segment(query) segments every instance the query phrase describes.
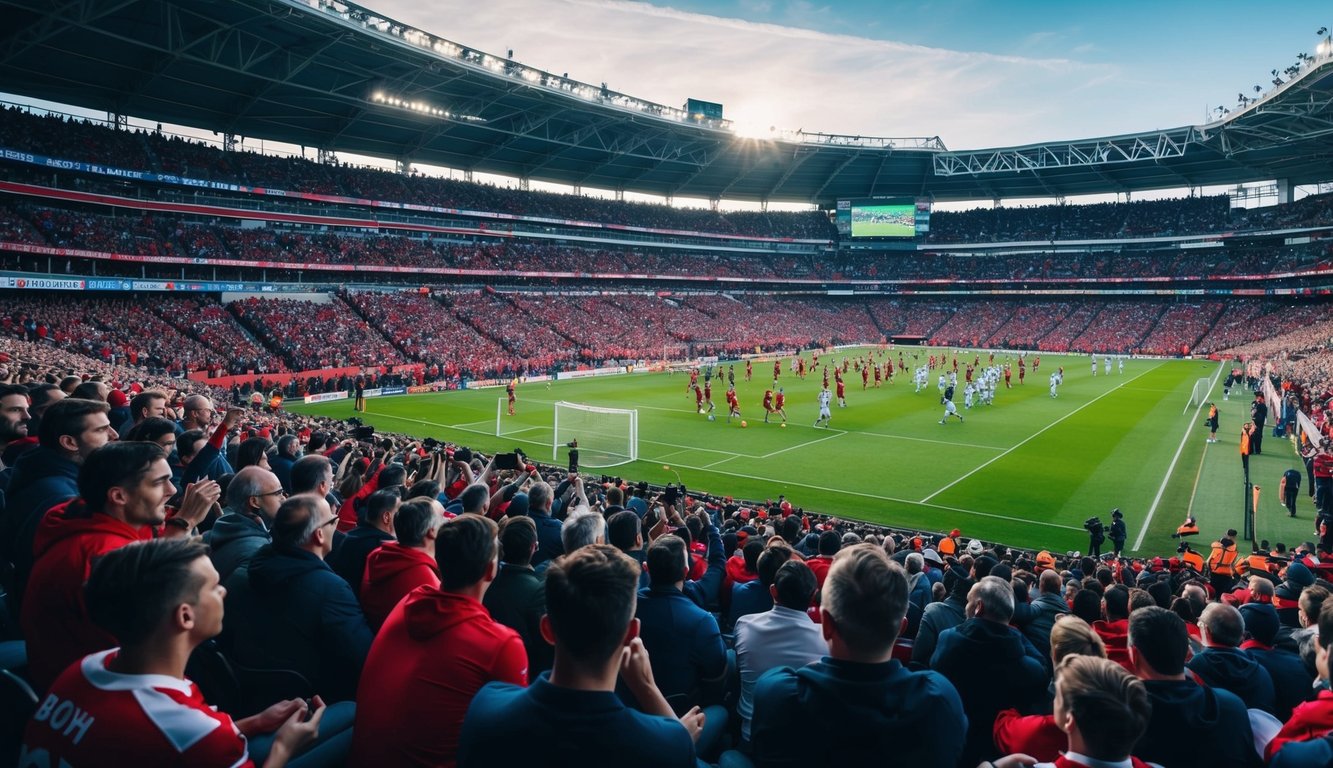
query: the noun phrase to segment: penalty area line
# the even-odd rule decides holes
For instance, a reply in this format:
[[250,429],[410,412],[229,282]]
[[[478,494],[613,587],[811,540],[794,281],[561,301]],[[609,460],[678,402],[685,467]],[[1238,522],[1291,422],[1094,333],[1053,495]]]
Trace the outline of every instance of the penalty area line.
[[[1132,551],[1136,551],[1140,549],[1149,527],[1184,448],[1196,424],[1195,420],[1205,404],[1202,401],[1196,409],[1194,416],[1187,420],[1185,430],[1177,449],[1167,469],[1133,546]],[[1209,385],[1209,392],[1211,393],[1221,372],[1225,366],[1225,362],[1221,362]],[[1193,494],[1192,493],[1190,507],[1192,511]],[[1200,472],[1202,467],[1201,458]]]

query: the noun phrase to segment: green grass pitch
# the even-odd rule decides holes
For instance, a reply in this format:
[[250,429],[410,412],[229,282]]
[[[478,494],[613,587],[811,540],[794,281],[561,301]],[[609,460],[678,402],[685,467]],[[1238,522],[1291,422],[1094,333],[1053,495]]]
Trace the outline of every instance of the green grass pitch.
[[[600,471],[661,484],[680,478],[692,489],[762,501],[784,493],[793,504],[818,512],[927,531],[961,528],[964,534],[1021,546],[1084,551],[1088,544],[1082,521],[1097,514],[1108,524],[1113,506],[1125,511],[1131,552],[1172,555],[1176,543],[1168,537],[1188,511],[1196,515],[1203,530],[1194,547],[1203,549],[1229,527],[1241,528],[1244,489],[1237,446],[1240,425],[1248,416],[1249,394],[1235,389],[1229,402],[1222,401],[1219,362],[1183,360],[1127,360],[1123,374],[1091,376],[1088,356],[1042,356],[1039,370],[1019,386],[1015,367],[1012,390],[1001,387],[993,405],[964,409],[960,385],[956,401],[967,421],[938,424],[942,413],[933,371],[929,388],[916,395],[909,375],[897,372],[895,383],[865,390],[854,368],[846,377],[848,408],[834,406],[830,428],[813,428],[821,379],[817,373],[798,380],[783,359],[780,382],[787,394],[788,427],[762,423],[761,394],[771,381],[772,359],[755,362],[753,381],[744,382],[744,363],[736,365],[737,390],[748,429],[725,421],[724,383],[713,388],[718,420],[696,414],[685,374],[646,373],[519,385],[517,416],[502,418],[503,437],[494,436],[500,388],[370,399],[364,420],[380,430],[435,437],[490,451],[523,449],[535,458],[552,462],[553,404],[559,400],[639,411],[639,462]],[[1284,469],[1301,466],[1288,440],[1271,437],[1271,421],[1262,455],[1251,459],[1252,481],[1262,487],[1257,526],[1259,537],[1290,544],[1311,538],[1313,507],[1303,484],[1298,519],[1289,519],[1278,501],[1277,482]],[[1212,379],[1211,395],[1221,410],[1220,443],[1206,444],[1202,412],[1186,405],[1195,380]],[[354,415],[351,400],[290,407],[295,411],[345,418]],[[1065,382],[1054,400],[1048,394],[1047,375],[1059,365],[1065,366]],[[855,354],[851,351],[821,355],[821,364]],[[913,366],[910,348],[904,350],[909,369]]]

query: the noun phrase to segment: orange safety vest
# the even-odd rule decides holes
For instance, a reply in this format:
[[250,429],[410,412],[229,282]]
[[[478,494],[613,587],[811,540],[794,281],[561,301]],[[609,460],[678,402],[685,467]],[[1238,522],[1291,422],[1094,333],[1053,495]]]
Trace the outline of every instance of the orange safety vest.
[[1192,523],[1186,522],[1177,528],[1177,536],[1196,535],[1200,532],[1197,523]]
[[1266,554],[1260,553],[1252,553],[1244,562],[1245,570],[1251,573],[1269,573],[1269,562]]
[[1237,552],[1234,545],[1223,548],[1220,542],[1213,542],[1212,547],[1212,552],[1208,561],[1208,566],[1213,573],[1226,576],[1236,576],[1236,571],[1235,565],[1237,557]]
[[1242,427],[1240,441],[1240,456],[1250,456],[1250,432]]
[[1187,568],[1190,568],[1196,572],[1202,573],[1204,565],[1204,560],[1202,555],[1191,550],[1181,554],[1181,559]]

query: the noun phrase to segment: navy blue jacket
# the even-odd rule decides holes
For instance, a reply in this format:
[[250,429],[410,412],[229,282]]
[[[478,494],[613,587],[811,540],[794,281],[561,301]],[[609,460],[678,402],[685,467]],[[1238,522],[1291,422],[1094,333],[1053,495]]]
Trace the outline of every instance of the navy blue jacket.
[[[863,664],[826,657],[799,669],[785,667],[767,671],[755,684],[752,735],[756,768],[783,766],[802,768],[885,765],[953,767],[963,747],[958,735],[967,730],[968,720],[956,689],[943,676],[931,671],[911,672],[896,660],[878,664]],[[984,728],[990,735],[990,722]]]
[[528,516],[532,518],[537,528],[538,540],[538,549],[533,555],[531,564],[535,567],[564,554],[563,543],[561,539],[561,533],[562,523],[554,518],[549,514],[529,508]]
[[354,700],[360,673],[374,636],[350,587],[317,556],[306,551],[269,544],[258,551],[247,566],[239,568],[227,582],[223,643],[239,665],[263,669],[292,669],[303,674],[326,701]]
[[354,594],[358,596],[364,574],[366,561],[370,553],[387,541],[395,540],[394,536],[372,526],[361,524],[346,534],[346,538],[332,550],[326,561],[331,569],[348,583]]
[[18,616],[18,604],[33,566],[33,548],[36,530],[46,511],[79,495],[77,483],[80,466],[56,450],[39,446],[23,453],[15,463],[7,491],[4,524],[0,533],[0,546],[4,547],[4,555],[14,566],[14,590],[11,597],[13,615]]
[[270,533],[263,523],[251,516],[229,512],[217,519],[204,539],[210,548],[209,556],[223,583],[240,567],[246,565],[258,550],[272,541]]
[[283,489],[289,494],[292,494],[291,481],[291,474],[295,461],[294,459],[280,454],[275,454],[270,457],[269,462],[271,470],[279,480]]
[[1144,680],[1153,710],[1147,729],[1132,751],[1134,757],[1169,768],[1199,766],[1214,768],[1255,768],[1263,764],[1254,749],[1253,734],[1245,704],[1235,695],[1225,690],[1206,687],[1188,680]]
[[959,693],[970,725],[962,759],[958,764],[974,766],[981,761],[997,757],[992,730],[996,715],[1003,709],[1014,708],[1027,712],[1046,701],[1049,676],[1044,660],[1034,646],[1017,630],[1007,625],[974,617],[939,634],[930,666],[948,679]]
[[1251,655],[1237,648],[1208,647],[1192,657],[1186,666],[1198,676],[1209,687],[1227,690],[1239,697],[1249,709],[1259,709],[1274,715],[1276,710],[1274,685],[1271,676]]
[[[712,683],[723,677],[727,669],[727,655],[716,618],[673,586],[658,586],[640,591],[636,611],[640,624],[640,635],[649,654],[654,679],[663,695],[671,701],[678,714],[687,710],[688,706],[701,703],[700,698],[706,683]],[[619,690],[627,704],[634,706],[638,704],[623,686]]]
[[1307,671],[1303,661],[1298,655],[1283,650],[1248,647],[1243,651],[1267,671],[1273,682],[1276,706],[1275,716],[1285,723],[1290,717],[1291,711],[1296,705],[1314,698],[1314,692],[1312,688],[1313,678]]

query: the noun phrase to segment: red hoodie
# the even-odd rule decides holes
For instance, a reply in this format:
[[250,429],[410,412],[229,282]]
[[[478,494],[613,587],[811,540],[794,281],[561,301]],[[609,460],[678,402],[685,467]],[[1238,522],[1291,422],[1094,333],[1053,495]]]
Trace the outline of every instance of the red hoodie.
[[36,691],[43,694],[66,667],[87,655],[117,645],[113,637],[93,624],[86,611],[83,598],[83,585],[90,573],[92,560],[97,556],[136,541],[154,538],[154,530],[147,525],[138,530],[107,514],[89,513],[81,500],[75,499],[52,508],[41,520],[34,539],[34,566],[25,593],[20,620],[28,651],[28,676]]
[[1135,670],[1130,659],[1127,645],[1128,635],[1128,619],[1112,621],[1100,620],[1093,623],[1092,628],[1102,639],[1105,645],[1108,659],[1117,663],[1133,674]]
[[[417,587],[390,612],[372,646],[362,672],[350,762],[352,768],[402,766],[454,766],[462,721],[473,696],[486,683],[496,681],[526,686],[528,664],[522,640],[516,631],[494,621],[480,602],[468,597],[427,586]],[[420,718],[428,717],[428,728]]]
[[1068,737],[1056,724],[1052,715],[1035,715],[1023,716],[1015,708],[999,711],[993,726],[993,734],[996,747],[1004,754],[1025,753],[1043,763],[1054,761],[1067,747]]
[[1333,730],[1333,691],[1320,690],[1315,700],[1301,703],[1294,708],[1290,717],[1279,732],[1266,747],[1265,760],[1270,761],[1285,744],[1292,741],[1306,741],[1323,737]]
[[389,614],[402,598],[418,586],[425,585],[437,588],[440,583],[437,563],[432,556],[418,549],[403,546],[394,540],[384,543],[368,555],[359,594],[363,611],[372,629],[378,631]]

